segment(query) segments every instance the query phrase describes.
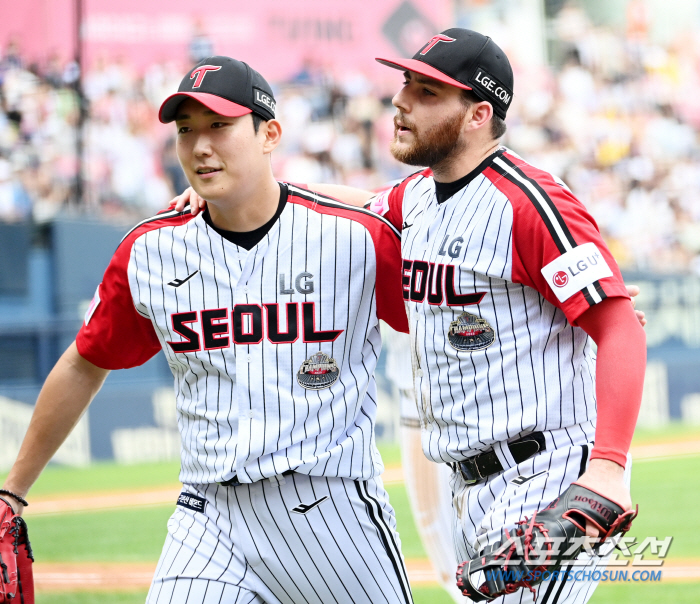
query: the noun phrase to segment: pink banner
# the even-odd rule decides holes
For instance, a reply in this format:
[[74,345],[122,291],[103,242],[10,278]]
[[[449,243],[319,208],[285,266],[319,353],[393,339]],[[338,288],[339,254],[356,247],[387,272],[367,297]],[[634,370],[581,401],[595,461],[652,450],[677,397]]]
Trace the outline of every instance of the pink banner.
[[[214,53],[230,55],[249,63],[272,81],[290,79],[305,65],[332,70],[337,73],[360,70],[370,75],[383,73],[373,60],[375,56],[404,56],[412,54],[435,33],[451,25],[451,0],[207,0],[199,3],[187,0],[83,0],[84,14],[83,38],[88,67],[99,57],[110,59],[122,57],[141,70],[153,62],[174,61],[189,66],[188,47],[197,33],[201,34],[200,48],[211,42]],[[23,0],[5,5],[0,26],[0,43],[3,49],[10,39],[16,39],[26,60],[44,62],[50,53],[56,53],[64,60],[74,54],[75,0]]]

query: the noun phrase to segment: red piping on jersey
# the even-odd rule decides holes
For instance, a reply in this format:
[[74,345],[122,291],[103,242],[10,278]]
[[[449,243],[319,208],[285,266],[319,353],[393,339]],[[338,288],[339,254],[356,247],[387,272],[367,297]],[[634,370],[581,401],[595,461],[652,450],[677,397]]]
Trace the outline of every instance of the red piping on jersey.
[[[150,319],[145,318],[137,312],[134,306],[128,279],[128,266],[134,242],[142,235],[150,231],[165,227],[173,227],[185,224],[194,218],[188,210],[171,216],[157,216],[138,225],[125,236],[117,248],[100,284],[101,300],[94,312],[88,325],[83,324],[76,338],[76,344],[80,355],[95,365],[104,369],[119,369],[133,367],[143,364],[162,349]],[[133,333],[142,336],[137,343],[126,344],[117,351],[100,349],[102,342],[119,341],[123,339],[114,333],[121,334]],[[110,312],[109,305],[116,306],[116,311]]]
[[401,287],[401,260],[400,239],[384,220],[370,212],[309,191],[306,198],[305,191],[289,187],[288,203],[298,204],[318,213],[345,218],[359,223],[366,228],[373,240],[376,259],[376,292],[377,316],[397,331],[408,333],[408,322]]

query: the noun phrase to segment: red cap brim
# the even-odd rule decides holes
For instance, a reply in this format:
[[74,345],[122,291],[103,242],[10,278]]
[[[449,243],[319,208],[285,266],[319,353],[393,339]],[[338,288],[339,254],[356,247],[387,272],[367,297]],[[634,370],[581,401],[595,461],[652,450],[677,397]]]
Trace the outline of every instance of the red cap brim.
[[235,103],[219,96],[207,93],[193,92],[179,92],[168,97],[162,104],[159,111],[159,120],[163,123],[173,122],[176,118],[178,106],[187,98],[191,98],[201,103],[216,113],[226,117],[239,117],[253,112],[251,109]]
[[428,64],[415,59],[393,59],[375,58],[376,61],[388,67],[405,71],[412,71],[429,77],[444,83],[466,90],[471,90],[473,88],[449,76]]

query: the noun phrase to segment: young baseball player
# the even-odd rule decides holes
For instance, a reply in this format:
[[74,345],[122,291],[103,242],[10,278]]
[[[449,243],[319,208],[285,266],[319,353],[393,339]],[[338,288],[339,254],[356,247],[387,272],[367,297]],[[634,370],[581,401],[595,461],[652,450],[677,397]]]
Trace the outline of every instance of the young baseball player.
[[[402,283],[411,332],[414,382],[425,456],[452,467],[457,555],[460,560],[474,560],[461,575],[461,585],[472,598],[514,602],[528,596],[517,587],[531,587],[539,603],[588,601],[596,585],[589,572],[606,559],[573,549],[563,561],[565,571],[576,557],[588,564],[588,580],[489,584],[470,570],[490,560],[495,546],[505,540],[504,528],[515,536],[518,523],[537,514],[542,523],[528,525],[530,539],[562,529],[567,547],[582,535],[610,537],[629,525],[628,451],[640,404],[646,356],[644,333],[634,313],[616,264],[587,210],[557,178],[532,166],[500,144],[513,94],[513,74],[505,53],[488,38],[476,32],[454,28],[433,37],[410,59],[378,59],[381,63],[403,71],[405,82],[392,101],[397,109],[392,152],[397,159],[410,165],[427,166],[370,202],[372,209],[402,231]],[[354,203],[362,198],[358,191],[346,197],[341,189],[323,189]]]
[[412,602],[392,510],[379,476],[384,469],[375,445],[376,386],[373,375],[380,350],[379,318],[401,331],[408,330],[400,283],[399,231],[387,220],[363,208],[354,208],[273,178],[269,157],[282,136],[273,94],[265,78],[245,64],[227,57],[208,57],[185,75],[178,92],[162,103],[160,121],[176,123],[178,156],[191,185],[209,202],[207,211],[194,216],[188,211],[167,211],[139,224],[120,242],[76,338],[46,380],[22,449],[4,487],[22,498],[92,399],[110,370],[136,366],[163,350],[174,376],[182,444],[180,477],[184,487],[168,525],[168,534],[147,600],[151,603],[307,603]]

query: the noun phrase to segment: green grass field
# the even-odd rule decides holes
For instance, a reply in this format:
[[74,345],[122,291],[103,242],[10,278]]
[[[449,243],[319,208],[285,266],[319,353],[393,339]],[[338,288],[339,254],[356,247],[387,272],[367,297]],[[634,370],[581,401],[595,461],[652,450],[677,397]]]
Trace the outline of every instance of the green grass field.
[[[34,517],[30,519],[30,532],[37,559],[48,562],[156,562],[166,531],[166,522],[174,506],[156,507]],[[700,472],[700,456],[636,462],[633,469],[632,499],[640,504],[640,514],[631,533],[640,541],[647,536],[674,536],[674,541],[669,553],[669,560],[693,558],[700,563],[700,514],[695,496],[696,478]],[[76,493],[90,493],[123,489],[145,489],[177,484],[177,463],[119,466],[112,464],[96,464],[84,470],[49,466],[30,493],[33,497]],[[642,604],[662,602],[686,604],[700,602],[700,583],[603,583],[590,601],[595,604]],[[37,597],[38,604],[135,604],[144,602],[145,591],[129,591],[118,593],[94,592],[40,592]],[[387,488],[396,511],[405,558],[424,558],[425,554],[412,519],[405,490],[402,485],[391,485]],[[700,428],[673,427],[662,432],[640,431],[634,442],[642,444],[700,437]],[[441,588],[420,586],[413,589],[416,604],[447,604],[452,601]],[[387,465],[395,465],[400,459],[398,447],[390,446],[381,449]]]

